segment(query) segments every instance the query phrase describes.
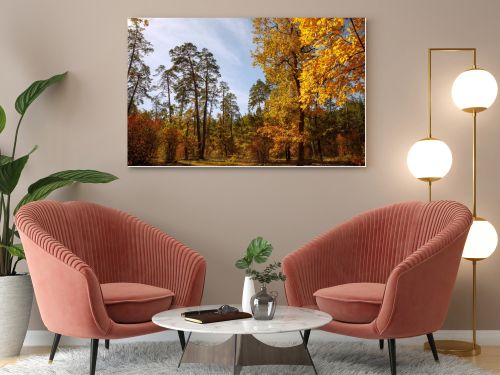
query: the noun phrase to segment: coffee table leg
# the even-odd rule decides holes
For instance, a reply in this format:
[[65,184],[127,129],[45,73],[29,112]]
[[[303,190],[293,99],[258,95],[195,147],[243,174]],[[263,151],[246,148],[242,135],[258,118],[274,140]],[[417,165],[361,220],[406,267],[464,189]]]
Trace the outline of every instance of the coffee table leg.
[[209,344],[198,344],[190,342],[191,332],[187,339],[185,348],[180,359],[178,367],[183,363],[216,363],[233,367],[233,374],[239,375],[240,371],[243,366],[263,365],[300,365],[311,366],[313,371],[317,375],[317,371],[311,357],[301,332],[302,343],[289,347],[277,347],[263,343],[250,334],[244,335],[234,335],[224,342],[220,344],[213,345]]
[[181,347],[182,350],[186,349],[185,348],[186,343],[185,342],[185,338],[184,331],[181,331],[179,330],[177,331]]
[[186,345],[179,362],[179,368],[182,363],[209,363],[220,364],[233,367],[234,368],[237,363],[235,362],[236,344],[237,337],[234,335],[224,342],[219,344],[209,344],[211,343],[203,344],[193,343],[191,340],[191,333],[190,333],[187,340]]
[[179,368],[183,360],[185,352],[186,352],[186,348],[189,344],[191,336],[192,333],[190,331],[187,340],[184,345],[182,349],[182,353],[180,358],[178,364],[177,368]]
[[317,375],[317,372],[307,347],[304,342],[304,338],[301,333],[302,342],[297,345],[289,347],[278,347],[266,344],[249,334],[250,335],[241,335],[238,344],[237,359],[238,365],[242,366],[263,365],[300,365],[311,366],[315,374]]
[[300,335],[301,335],[304,347],[305,350],[308,356],[310,361],[310,365],[311,365],[315,375],[317,375],[317,371],[311,356],[307,346],[308,346],[308,342],[310,333],[310,330],[305,331],[305,335],[303,335],[301,331],[299,331]]
[[239,375],[241,371],[241,367],[238,363],[238,357],[241,343],[241,339],[240,335],[234,335],[236,336],[232,336],[235,338],[234,343],[234,349],[233,368],[233,375]]

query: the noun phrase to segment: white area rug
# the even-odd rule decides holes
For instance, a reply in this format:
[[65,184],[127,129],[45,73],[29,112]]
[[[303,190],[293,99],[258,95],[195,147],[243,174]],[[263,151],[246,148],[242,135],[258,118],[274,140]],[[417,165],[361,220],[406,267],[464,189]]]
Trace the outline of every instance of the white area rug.
[[[181,353],[179,344],[175,342],[120,344],[111,342],[110,351],[105,350],[103,345],[100,346],[96,375],[120,375],[124,374],[139,375],[150,375],[227,374],[231,373],[229,368],[200,365],[183,365],[177,370],[177,364]],[[372,374],[390,374],[387,347],[381,352],[376,345],[370,345],[359,343],[316,342],[310,343],[309,348],[319,374],[353,375]],[[31,375],[86,375],[89,370],[89,347],[71,349],[62,349],[57,352],[53,365],[48,365],[48,355],[30,357],[0,369],[0,374]],[[397,347],[398,375],[431,375],[484,375],[493,373],[476,368],[469,363],[456,357],[442,356],[440,363],[435,363],[430,352],[402,347]],[[244,367],[241,374],[314,374],[310,367],[291,366],[259,366],[257,367]]]

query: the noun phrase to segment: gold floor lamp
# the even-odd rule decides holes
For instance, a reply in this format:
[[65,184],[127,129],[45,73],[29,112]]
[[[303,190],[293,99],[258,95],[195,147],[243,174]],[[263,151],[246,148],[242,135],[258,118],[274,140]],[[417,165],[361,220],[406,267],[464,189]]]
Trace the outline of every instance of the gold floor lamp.
[[[452,87],[452,98],[457,107],[463,111],[472,114],[473,123],[472,170],[473,200],[472,206],[473,222],[467,238],[462,257],[472,262],[473,269],[472,302],[472,343],[454,340],[437,340],[436,345],[439,353],[461,356],[472,356],[480,354],[481,349],[476,340],[477,305],[476,280],[476,269],[477,261],[485,259],[491,255],[496,248],[498,240],[496,231],[492,224],[477,215],[476,205],[477,195],[477,113],[484,111],[492,105],[496,98],[498,89],[495,78],[488,72],[477,67],[476,62],[477,52],[475,48],[429,48],[428,53],[428,116],[429,126],[428,137],[416,142],[410,149],[407,159],[408,166],[412,174],[417,178],[428,183],[429,195],[429,202],[432,198],[432,183],[444,177],[450,170],[452,163],[452,155],[448,146],[438,139],[432,137],[432,84],[432,52],[472,52],[473,62],[472,67],[462,73],[456,78]],[[427,343],[424,348],[430,349]]]

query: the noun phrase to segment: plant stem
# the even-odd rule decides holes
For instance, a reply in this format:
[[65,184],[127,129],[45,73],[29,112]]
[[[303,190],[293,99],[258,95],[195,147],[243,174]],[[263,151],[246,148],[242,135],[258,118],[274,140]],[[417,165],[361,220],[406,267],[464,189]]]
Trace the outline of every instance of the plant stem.
[[[0,276],[4,276],[8,273],[6,269],[7,263],[7,251],[5,248],[1,248],[0,251]],[[1,194],[0,203],[0,221],[2,217],[4,213],[5,205],[4,194]],[[2,242],[2,238],[0,238],[0,243]]]
[[[4,206],[3,230],[1,242],[5,245],[9,246],[10,244],[9,232],[10,224],[10,193],[7,197],[7,202]],[[4,254],[6,255],[5,262],[5,271],[8,276],[10,273],[10,268],[12,260],[12,257],[8,251]]]
[[16,273],[16,269],[17,265],[21,259],[18,258],[12,267],[11,272],[12,275],[15,275]]
[[14,158],[17,145],[18,134],[22,120],[23,120],[24,115],[23,113],[20,118],[17,125],[16,129],[14,142],[12,154],[12,159]]
[[[9,231],[10,227],[11,196],[9,193],[7,196],[6,203],[5,200],[4,194],[2,194],[1,201],[1,205],[3,209],[3,231],[1,241],[1,243],[8,246],[12,245],[12,237]],[[11,269],[13,256],[5,249],[3,249],[2,252],[4,262],[2,262],[2,269],[0,269],[0,275],[10,275],[14,269]],[[12,153],[12,159],[14,159],[17,146],[17,142],[19,133],[20,126],[24,117],[24,113],[20,117],[16,128]]]

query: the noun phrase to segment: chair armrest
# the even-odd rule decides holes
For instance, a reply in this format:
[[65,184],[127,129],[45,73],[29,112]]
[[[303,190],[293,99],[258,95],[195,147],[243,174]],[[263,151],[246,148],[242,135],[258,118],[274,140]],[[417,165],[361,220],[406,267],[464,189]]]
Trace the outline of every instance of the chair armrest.
[[283,260],[283,271],[286,276],[285,289],[287,301],[290,306],[304,306],[316,304],[313,294],[319,289],[338,285],[348,281],[350,265],[353,255],[348,253],[353,249],[354,234],[356,230],[356,222],[352,220],[338,226],[314,239],[299,249],[286,256]]
[[110,328],[112,323],[105,309],[99,282],[96,276],[88,265],[58,242],[37,229],[26,228],[30,232],[28,236],[23,230],[19,230],[21,240],[25,250],[28,266],[33,281],[35,294],[43,322],[50,331],[67,336],[86,338],[94,338],[104,336]]
[[135,218],[131,223],[134,241],[133,246],[137,265],[139,269],[135,269],[136,275],[131,275],[132,279],[142,283],[169,289],[175,293],[173,304],[177,306],[195,306],[201,304],[205,279],[206,265],[205,259],[201,255],[154,227]]
[[441,328],[446,317],[461,258],[469,227],[467,226],[466,230],[452,240],[443,233],[435,237],[416,251],[397,266],[390,275],[387,283],[383,301],[379,315],[376,320],[376,326],[378,331],[382,336],[390,338],[411,337],[431,333]]

